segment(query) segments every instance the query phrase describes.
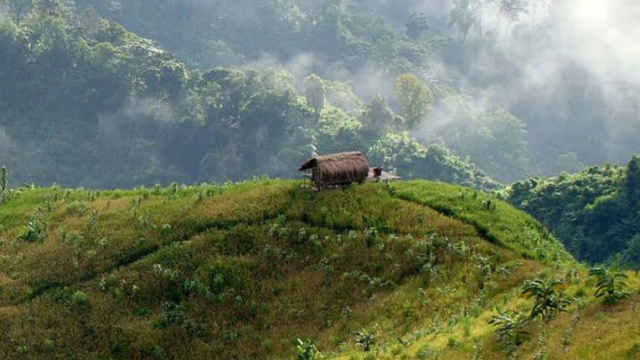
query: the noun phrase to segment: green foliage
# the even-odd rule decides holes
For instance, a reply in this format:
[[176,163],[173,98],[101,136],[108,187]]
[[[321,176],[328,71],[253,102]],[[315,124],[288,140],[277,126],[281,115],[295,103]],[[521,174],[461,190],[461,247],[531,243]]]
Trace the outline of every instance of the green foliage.
[[43,242],[46,237],[45,230],[46,232],[46,226],[41,220],[34,216],[30,219],[21,235],[20,234],[20,239],[29,242]]
[[356,346],[360,348],[365,352],[369,352],[376,343],[376,335],[370,330],[365,328],[360,330],[361,331],[356,332]]
[[91,303],[87,294],[81,291],[75,291],[71,297],[71,300],[74,305],[80,308],[82,308],[87,309],[91,307]]
[[361,115],[361,121],[363,125],[363,130],[366,132],[364,137],[373,138],[386,134],[393,128],[394,116],[386,98],[378,94],[367,104]]
[[408,132],[387,134],[370,147],[368,153],[371,161],[386,169],[397,173],[406,179],[419,178],[455,183],[474,188],[485,190],[497,190],[501,185],[490,178],[482,171],[454,155],[444,147],[439,145],[432,145],[426,148],[410,136]]
[[[66,358],[70,353],[102,358],[271,358],[321,357],[310,341],[292,343],[283,339],[296,339],[301,332],[313,339],[323,339],[323,353],[336,357],[399,358],[439,354],[443,357],[471,357],[471,341],[478,341],[483,358],[502,358],[501,350],[491,344],[493,337],[474,335],[486,332],[485,311],[498,305],[514,309],[521,301],[514,289],[540,271],[565,275],[567,263],[552,250],[558,246],[531,218],[484,193],[447,184],[420,181],[400,182],[389,185],[371,183],[318,194],[302,189],[299,181],[257,179],[237,184],[139,188],[134,190],[65,190],[58,188],[17,189],[0,213],[0,238],[11,240],[34,213],[50,226],[47,243],[13,241],[0,248],[0,269],[5,275],[0,303],[5,309],[6,337],[0,343],[0,352],[13,359],[17,346],[28,346],[26,357],[35,359]],[[159,226],[140,226],[141,213],[147,223]],[[47,339],[55,340],[55,346],[44,345]],[[431,341],[437,333],[443,338],[437,342]],[[486,208],[489,199],[494,210]],[[633,287],[638,280],[630,277]]]
[[628,262],[631,266],[636,268],[636,269],[640,268],[640,233],[631,239],[627,244],[627,248],[622,254],[624,260]]
[[631,294],[626,290],[627,286],[626,281],[628,277],[621,269],[620,258],[610,267],[598,266],[591,269],[590,270],[589,274],[597,278],[596,289],[595,296],[603,299],[605,303],[614,303],[622,299],[628,298]]
[[7,168],[3,166],[3,167],[0,168],[0,202],[5,202],[7,201],[8,193],[8,177]]
[[189,318],[185,306],[180,305],[169,302],[162,303],[162,313],[159,320],[152,325],[156,329],[165,330],[174,327],[180,328],[186,330],[191,335],[197,335],[201,334],[203,330],[201,325],[194,320]]
[[433,100],[433,96],[428,86],[420,81],[414,74],[409,73],[398,76],[396,87],[396,95],[403,107],[403,115],[406,122],[404,125],[405,130],[412,130],[422,121],[426,119]]
[[636,170],[638,160],[634,156],[625,167],[606,165],[602,167],[590,167],[576,174],[571,175],[564,173],[549,179],[534,178],[511,185],[506,194],[507,200],[512,204],[530,213],[547,226],[562,240],[569,251],[578,258],[593,264],[606,262],[616,254],[621,253],[626,256],[630,266],[638,267],[638,254],[634,240],[640,230],[638,226],[640,205],[634,200]]
[[530,171],[528,132],[524,122],[501,107],[476,104],[471,97],[465,94],[445,93],[437,103],[438,117],[437,121],[425,123],[420,129],[424,132],[421,136],[428,142],[442,142],[455,153],[487,172],[493,177],[501,181],[510,182],[522,179]]
[[558,288],[562,286],[562,282],[559,280],[553,280],[533,279],[525,282],[522,293],[528,297],[534,299],[534,303],[530,314],[530,318],[533,319],[540,317],[546,322],[550,320],[556,315],[561,312],[566,311],[566,307],[570,304],[570,300],[566,296],[563,291],[558,291]]
[[304,340],[298,338],[296,341],[296,350],[297,360],[321,360],[325,359],[321,352],[317,349],[312,339],[308,339]]
[[495,332],[499,340],[511,356],[515,352],[517,347],[521,345],[529,339],[530,333],[525,329],[531,318],[525,314],[508,312],[498,308],[498,314],[491,317],[488,323],[495,328]]

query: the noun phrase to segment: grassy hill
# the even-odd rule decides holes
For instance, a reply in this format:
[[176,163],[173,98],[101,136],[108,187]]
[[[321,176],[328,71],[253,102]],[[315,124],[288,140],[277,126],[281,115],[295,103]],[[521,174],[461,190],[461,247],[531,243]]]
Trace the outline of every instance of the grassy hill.
[[[561,288],[574,299],[568,310],[546,324],[539,319],[526,326],[531,338],[516,349],[522,359],[545,354],[551,359],[637,359],[640,353],[640,318],[636,313],[640,299],[636,296],[606,306],[593,296],[595,279],[587,276],[587,269],[568,255],[557,240],[528,215],[482,193],[450,185],[420,181],[387,185],[373,184],[320,193],[305,191],[300,182],[261,179],[232,185],[178,186],[107,191],[49,188],[14,190],[0,208],[0,336],[0,358],[57,359],[266,359],[296,358],[296,339],[312,339],[325,357],[343,359],[487,359],[506,358],[506,351],[487,321],[501,309],[531,311],[532,301],[521,295],[522,284],[529,279],[564,279]],[[640,279],[629,274],[629,290],[637,295]]]

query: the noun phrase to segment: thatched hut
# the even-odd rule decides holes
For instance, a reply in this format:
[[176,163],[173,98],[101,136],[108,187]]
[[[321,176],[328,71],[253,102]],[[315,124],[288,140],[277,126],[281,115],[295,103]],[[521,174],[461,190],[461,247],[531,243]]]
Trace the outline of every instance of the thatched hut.
[[370,170],[368,161],[361,152],[346,152],[340,153],[313,157],[300,166],[299,171],[311,172],[309,177],[319,190],[330,186],[336,186],[347,185],[356,182],[361,183],[367,180]]

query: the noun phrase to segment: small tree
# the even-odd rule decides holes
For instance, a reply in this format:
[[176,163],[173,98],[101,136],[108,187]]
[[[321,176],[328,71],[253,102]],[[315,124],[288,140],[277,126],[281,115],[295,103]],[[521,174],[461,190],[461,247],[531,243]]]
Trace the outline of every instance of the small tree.
[[386,98],[378,94],[366,105],[364,110],[361,114],[360,119],[363,125],[366,138],[377,138],[387,133],[392,129],[394,122],[394,114],[390,108]]
[[564,311],[570,302],[562,291],[557,291],[557,289],[562,283],[561,281],[557,280],[546,281],[541,279],[534,279],[536,280],[526,281],[523,288],[523,294],[530,298],[534,298],[534,304],[529,318],[534,319],[541,316],[545,323],[555,316],[558,313]]
[[598,266],[590,270],[590,275],[597,277],[596,291],[595,294],[597,298],[603,298],[605,303],[614,303],[622,299],[629,297],[630,293],[623,289],[627,288],[626,280],[627,276],[621,269],[621,259],[619,255],[611,267]]
[[410,73],[406,73],[398,77],[396,87],[396,95],[401,102],[404,114],[403,115],[406,121],[405,127],[409,130],[414,128],[418,123],[426,118],[431,107],[433,96],[429,87],[425,84],[415,75]]
[[317,349],[312,340],[310,339],[303,340],[298,338],[296,341],[296,348],[297,360],[323,360],[326,358]]

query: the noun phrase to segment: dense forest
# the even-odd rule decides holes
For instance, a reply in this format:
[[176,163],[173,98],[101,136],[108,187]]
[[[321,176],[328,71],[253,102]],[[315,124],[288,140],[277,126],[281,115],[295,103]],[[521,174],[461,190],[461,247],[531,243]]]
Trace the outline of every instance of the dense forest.
[[616,254],[622,254],[624,261],[636,268],[640,268],[640,157],[634,156],[625,167],[607,165],[603,167],[590,167],[574,175],[565,173],[550,179],[533,178],[513,184],[506,192],[508,201],[531,214],[553,230],[558,237],[564,241],[566,247],[575,257],[594,263],[611,262]]
[[386,97],[377,95],[364,103],[348,83],[326,80],[314,75],[297,78],[284,69],[234,69],[217,67],[206,71],[192,70],[150,41],[132,34],[117,24],[100,18],[93,10],[82,10],[56,1],[36,3],[24,16],[19,10],[3,21],[1,33],[3,85],[0,96],[3,104],[1,121],[2,149],[0,160],[8,165],[18,182],[57,183],[67,185],[97,187],[127,187],[159,183],[240,180],[254,175],[294,176],[297,164],[313,154],[349,149],[366,149],[372,161],[403,173],[407,177],[423,177],[454,181],[485,189],[496,188],[496,183],[475,167],[456,157],[440,144],[420,144],[410,133],[430,107],[433,96],[428,86],[413,73],[400,74],[394,87],[405,117],[394,114]]
[[[293,177],[297,163],[313,154],[348,149],[364,150],[374,162],[407,177],[421,177],[451,181],[486,189],[496,188],[492,178],[502,182],[518,181],[527,175],[549,175],[562,171],[577,171],[586,165],[624,162],[640,146],[634,141],[637,85],[628,65],[635,52],[612,52],[606,63],[590,64],[577,49],[573,58],[562,55],[567,36],[577,42],[588,36],[594,49],[603,44],[583,25],[598,15],[591,11],[570,12],[576,2],[504,1],[496,4],[472,0],[440,1],[403,0],[401,7],[387,1],[176,1],[3,0],[0,39],[0,162],[10,166],[17,182],[96,187],[130,187],[142,184],[237,180],[258,175]],[[622,5],[608,5],[594,26],[606,27]],[[626,17],[615,20],[635,30]],[[634,32],[618,34],[622,43]],[[433,169],[434,159],[446,161]]]

